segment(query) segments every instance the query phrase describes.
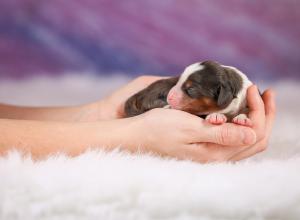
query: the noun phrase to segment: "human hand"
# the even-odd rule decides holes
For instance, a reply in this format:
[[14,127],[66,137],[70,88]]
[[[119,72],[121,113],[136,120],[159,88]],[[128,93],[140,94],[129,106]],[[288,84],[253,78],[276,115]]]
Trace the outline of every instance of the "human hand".
[[252,127],[256,134],[257,139],[256,143],[238,154],[237,154],[230,158],[230,160],[235,161],[241,160],[257,153],[263,151],[267,148],[273,125],[275,119],[276,111],[275,96],[274,91],[269,89],[264,92],[261,99],[261,97],[258,90],[256,86],[251,86],[247,92],[247,100],[250,112],[248,116],[252,122]]
[[203,163],[207,162],[226,161],[253,145],[256,141],[256,135],[253,129],[248,127],[236,125],[232,123],[226,123],[218,126],[212,125],[204,120],[194,115],[182,111],[171,109],[153,109],[141,115],[131,118],[132,122],[127,132],[133,137],[131,142],[134,150],[138,145],[139,147],[138,151],[155,153],[164,156],[174,157],[180,159],[191,159],[191,160]]
[[253,123],[253,127],[251,128],[230,123],[225,123],[219,126],[213,125],[198,117],[182,111],[167,109],[155,109],[133,118],[136,121],[130,133],[134,138],[134,146],[140,146],[140,151],[149,152],[153,152],[161,155],[174,157],[180,159],[189,159],[200,162],[235,161],[249,157],[265,149],[270,135],[275,113],[275,109],[274,96],[272,91],[268,90],[264,93],[263,97],[264,102],[262,101],[256,87],[252,86],[248,91],[248,99],[250,111],[249,116]]

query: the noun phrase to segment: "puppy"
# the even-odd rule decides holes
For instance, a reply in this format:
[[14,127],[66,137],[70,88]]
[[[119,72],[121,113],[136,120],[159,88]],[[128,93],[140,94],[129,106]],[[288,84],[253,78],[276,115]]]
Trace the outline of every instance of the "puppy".
[[240,125],[251,126],[251,121],[247,116],[247,107],[246,98],[247,88],[253,84],[246,75],[234,67],[222,65],[214,61],[203,61],[205,62],[194,63],[186,68],[180,77],[175,77],[159,80],[153,83],[149,86],[128,99],[125,104],[125,117],[132,117],[143,113],[154,108],[170,108],[185,111],[204,118],[210,123],[215,124],[220,124],[224,123],[228,120]]

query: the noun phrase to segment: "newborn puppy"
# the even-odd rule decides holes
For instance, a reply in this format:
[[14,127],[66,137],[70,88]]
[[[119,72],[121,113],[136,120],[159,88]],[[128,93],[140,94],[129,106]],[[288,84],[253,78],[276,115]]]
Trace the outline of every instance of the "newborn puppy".
[[125,104],[125,117],[129,117],[141,114],[153,108],[170,108],[185,111],[205,118],[209,122],[213,124],[220,124],[224,123],[228,120],[240,125],[251,126],[251,122],[246,115],[247,111],[246,95],[248,86],[252,85],[246,75],[234,67],[222,65],[214,61],[204,61],[204,62],[192,64],[186,68],[180,77],[175,77],[156,81],[143,90],[137,93],[128,99]]

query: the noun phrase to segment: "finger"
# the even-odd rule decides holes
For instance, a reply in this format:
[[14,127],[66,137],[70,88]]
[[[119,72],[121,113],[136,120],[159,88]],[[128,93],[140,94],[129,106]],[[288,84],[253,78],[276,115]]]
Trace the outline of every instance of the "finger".
[[265,127],[266,133],[265,138],[257,143],[253,146],[233,156],[233,157],[229,159],[233,161],[238,161],[254,155],[260,152],[265,150],[268,144],[269,137],[270,137],[275,117],[276,112],[275,95],[273,91],[272,90],[268,90],[264,92],[262,97],[265,105],[266,120],[266,124]]
[[274,91],[270,89],[269,89],[265,91],[262,97],[265,105],[265,111],[266,117],[271,118],[273,120],[274,120],[276,112],[275,95]]
[[265,91],[262,97],[265,105],[266,123],[266,129],[265,127],[266,133],[266,135],[265,139],[268,139],[271,134],[271,130],[272,130],[275,118],[276,111],[275,96],[275,92],[269,89]]
[[[271,135],[274,122],[276,113],[275,94],[272,90],[266,90],[263,95],[262,97],[265,105],[266,123],[265,128],[265,133],[266,131],[265,137],[262,141],[261,145],[265,144],[265,148],[267,147],[269,140],[269,139]],[[263,150],[262,148],[261,150]]]
[[225,123],[221,125],[211,125],[207,123],[206,123],[201,126],[201,127],[196,138],[195,142],[202,142],[213,143],[226,146],[246,146],[253,145],[256,141],[256,135],[253,129],[248,127],[243,126],[239,126],[232,123]]
[[257,137],[258,140],[260,140],[264,137],[265,131],[265,110],[264,103],[262,99],[256,86],[251,86],[247,91],[247,101],[249,109],[249,117],[251,120],[253,124],[252,128],[255,130]]

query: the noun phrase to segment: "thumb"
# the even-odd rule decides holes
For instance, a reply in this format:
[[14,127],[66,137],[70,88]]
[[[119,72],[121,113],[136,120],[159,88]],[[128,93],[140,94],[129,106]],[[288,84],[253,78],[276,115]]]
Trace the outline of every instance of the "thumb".
[[256,135],[252,128],[237,125],[230,123],[224,123],[226,124],[218,125],[214,125],[201,130],[205,130],[204,134],[202,131],[202,141],[200,142],[206,142],[218,144],[228,146],[248,146],[254,144],[256,141]]

